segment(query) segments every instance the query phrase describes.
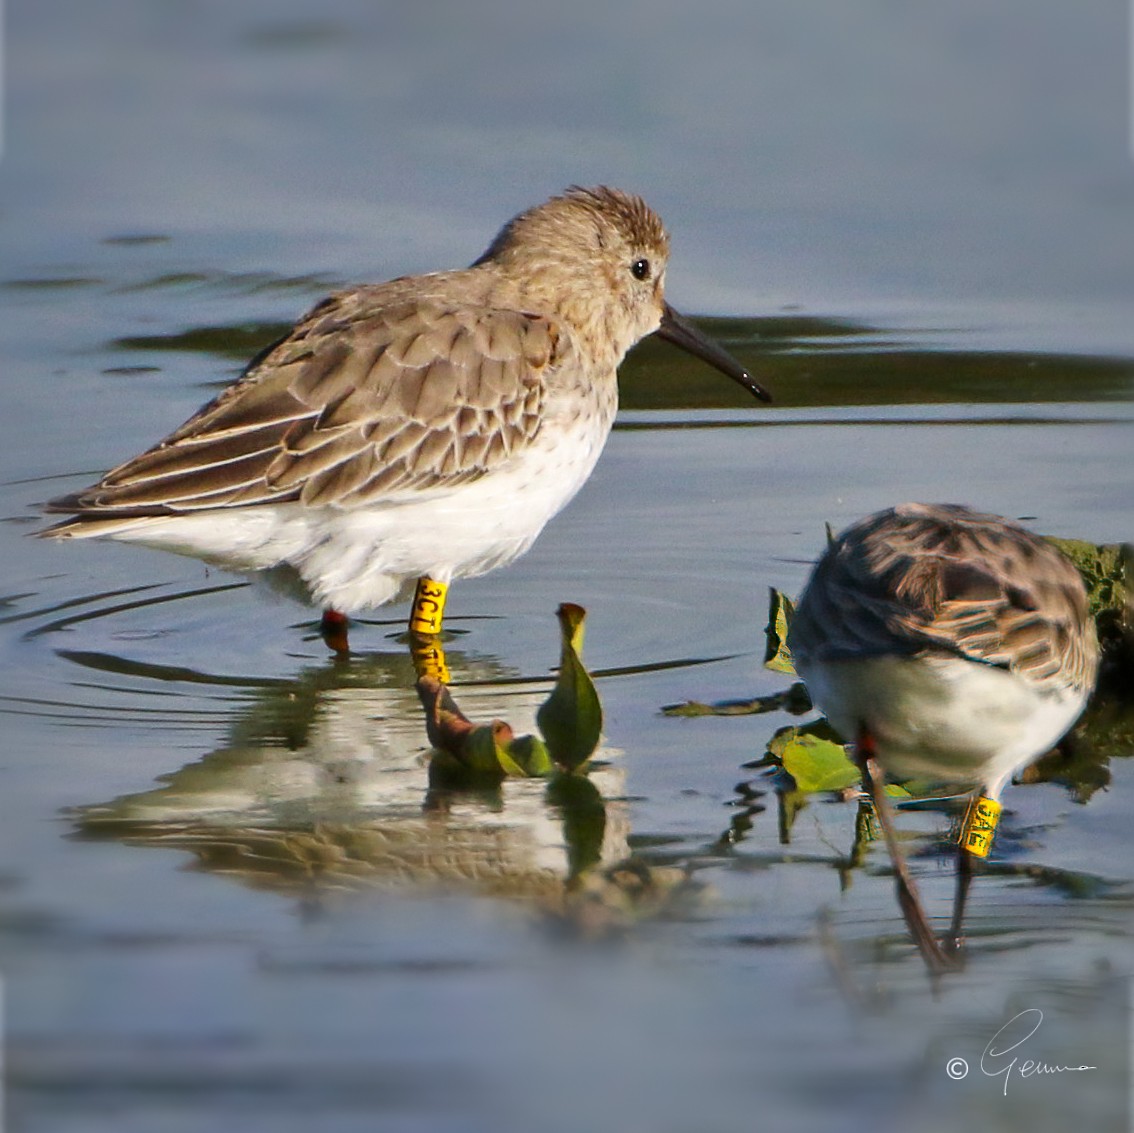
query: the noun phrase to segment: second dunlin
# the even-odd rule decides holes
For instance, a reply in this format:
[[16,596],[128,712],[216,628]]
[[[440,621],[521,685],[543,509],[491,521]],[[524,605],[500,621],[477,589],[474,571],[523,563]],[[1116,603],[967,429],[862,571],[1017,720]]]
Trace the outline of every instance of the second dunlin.
[[438,633],[448,583],[505,565],[521,555],[588,478],[610,432],[617,405],[616,369],[631,346],[653,331],[705,360],[764,401],[770,398],[743,367],[671,309],[663,298],[669,241],[659,217],[637,196],[604,187],[571,190],[513,218],[472,266],[340,292],[315,307],[287,336],[254,359],[238,381],[158,444],[107,473],[98,483],[47,505],[72,517],[43,533],[58,538],[104,537],[168,549],[244,572],[290,567],[324,611],[324,630],[335,647],[345,648],[344,615],[416,593],[410,628],[421,635]]
[[930,929],[894,838],[881,781],[884,772],[979,788],[960,831],[958,889],[949,952],[956,951],[972,864],[988,854],[999,816],[1001,792],[1012,775],[1048,751],[1078,719],[1093,688],[1098,665],[1098,645],[1083,581],[1071,563],[1053,546],[1013,522],[959,506],[910,503],[862,519],[833,540],[815,566],[792,620],[789,641],[796,667],[814,701],[855,750],[894,858],[903,910],[918,945],[934,969],[951,963]]

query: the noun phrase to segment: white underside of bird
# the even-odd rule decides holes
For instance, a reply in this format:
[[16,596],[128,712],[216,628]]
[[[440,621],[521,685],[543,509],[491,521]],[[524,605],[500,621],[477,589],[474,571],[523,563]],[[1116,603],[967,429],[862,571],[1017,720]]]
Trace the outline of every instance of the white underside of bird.
[[800,670],[813,699],[844,738],[853,742],[863,728],[871,737],[878,760],[889,773],[899,779],[922,778],[959,785],[982,785],[985,794],[996,798],[1015,771],[1047,752],[1068,730],[1084,708],[1088,690],[1067,685],[1043,687],[1004,668],[946,655],[908,656],[890,655],[810,663]]
[[574,423],[542,428],[532,444],[510,461],[475,480],[457,486],[406,490],[372,505],[353,507],[314,507],[294,502],[105,521],[68,530],[64,538],[103,537],[189,555],[237,572],[256,572],[290,566],[314,602],[348,614],[407,597],[420,576],[443,582],[480,575],[513,561],[530,547],[548,521],[575,496],[595,466],[611,427],[607,414],[580,414]]

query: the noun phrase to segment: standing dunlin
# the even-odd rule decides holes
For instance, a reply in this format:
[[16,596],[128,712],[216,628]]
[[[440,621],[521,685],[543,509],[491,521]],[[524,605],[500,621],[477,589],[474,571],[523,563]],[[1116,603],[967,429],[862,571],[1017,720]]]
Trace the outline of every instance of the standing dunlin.
[[339,292],[312,309],[287,336],[254,359],[240,379],[157,445],[109,472],[97,484],[47,505],[72,517],[42,534],[63,538],[108,537],[188,554],[245,573],[290,566],[324,612],[324,630],[331,644],[346,649],[345,615],[407,596],[417,583],[410,629],[417,634],[438,634],[448,584],[455,578],[476,576],[517,559],[588,478],[610,431],[617,406],[616,369],[631,346],[653,332],[697,355],[765,401],[769,397],[743,367],[672,310],[663,299],[669,240],[659,218],[641,199],[611,188],[572,189],[511,219],[473,266]]
[[833,541],[817,563],[796,610],[788,639],[795,664],[813,699],[844,738],[853,742],[895,863],[904,913],[925,956],[937,968],[949,962],[928,925],[894,840],[881,781],[883,771],[979,788],[961,830],[952,943],[957,943],[973,859],[987,856],[1000,811],[1000,794],[1013,774],[1052,748],[1079,717],[1092,690],[1098,666],[1098,646],[1081,576],[1057,549],[1010,521],[954,505],[905,504],[858,521]]

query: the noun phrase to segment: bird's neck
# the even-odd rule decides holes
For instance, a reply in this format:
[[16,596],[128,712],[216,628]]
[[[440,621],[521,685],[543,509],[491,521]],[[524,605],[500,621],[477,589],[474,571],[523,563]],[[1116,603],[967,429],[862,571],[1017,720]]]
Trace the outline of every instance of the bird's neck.
[[565,286],[551,273],[530,272],[523,282],[497,270],[486,297],[488,302],[541,315],[566,324],[579,348],[583,350],[597,371],[613,371],[635,341],[626,319],[611,303],[608,291],[599,291],[588,281]]

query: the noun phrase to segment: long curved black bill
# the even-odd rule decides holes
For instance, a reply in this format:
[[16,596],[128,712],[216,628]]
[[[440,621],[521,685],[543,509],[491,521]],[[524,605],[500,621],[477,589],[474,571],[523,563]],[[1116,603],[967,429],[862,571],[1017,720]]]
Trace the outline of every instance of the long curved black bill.
[[658,336],[701,359],[742,386],[760,400],[768,403],[772,400],[771,395],[753,379],[747,370],[733,357],[707,337],[690,322],[666,303],[660,325],[657,331]]

